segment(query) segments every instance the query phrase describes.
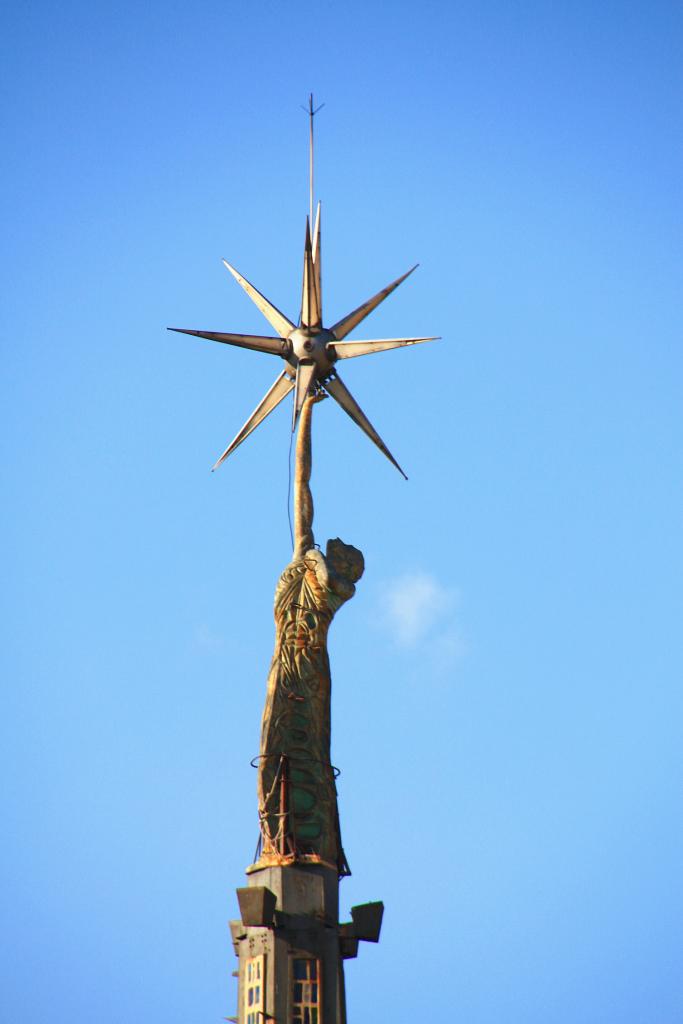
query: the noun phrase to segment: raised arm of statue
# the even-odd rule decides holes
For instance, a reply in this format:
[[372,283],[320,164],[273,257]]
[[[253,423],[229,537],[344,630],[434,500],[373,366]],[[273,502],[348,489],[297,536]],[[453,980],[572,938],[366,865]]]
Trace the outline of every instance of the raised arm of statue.
[[311,440],[312,412],[313,405],[326,396],[322,395],[309,395],[305,400],[301,411],[296,448],[294,490],[294,557],[299,558],[315,544],[312,526],[314,510],[310,482],[312,467]]

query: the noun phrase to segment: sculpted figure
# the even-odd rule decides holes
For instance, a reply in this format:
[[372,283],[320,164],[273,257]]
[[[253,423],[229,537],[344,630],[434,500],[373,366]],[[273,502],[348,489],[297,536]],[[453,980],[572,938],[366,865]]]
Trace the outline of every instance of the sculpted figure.
[[309,394],[302,408],[297,442],[294,493],[294,556],[280,577],[275,594],[275,648],[267,683],[267,693],[262,722],[258,778],[259,815],[262,841],[259,866],[296,860],[323,863],[336,867],[341,875],[348,872],[341,842],[334,771],[330,762],[330,713],[331,679],[327,645],[328,629],[337,610],[352,597],[365,566],[362,552],[338,539],[328,541],[325,556],[315,545],[313,530],[313,502],[309,484],[311,472],[311,425],[313,405],[325,396]]

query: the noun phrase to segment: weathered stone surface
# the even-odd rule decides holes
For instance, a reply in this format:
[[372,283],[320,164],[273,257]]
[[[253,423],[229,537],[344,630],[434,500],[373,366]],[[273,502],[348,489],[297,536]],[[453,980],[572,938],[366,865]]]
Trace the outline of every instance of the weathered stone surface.
[[244,999],[247,961],[257,956],[264,955],[264,1000],[266,1012],[285,1022],[291,1019],[292,963],[295,957],[313,958],[318,961],[322,986],[320,1020],[328,1024],[344,1024],[344,987],[337,922],[338,890],[339,879],[335,869],[313,864],[300,866],[288,864],[261,869],[249,874],[247,891],[267,888],[278,898],[271,927],[244,926],[241,922],[231,922],[239,936],[235,944],[240,963],[239,974],[239,1024],[246,1024]]
[[249,886],[237,889],[237,894],[242,922],[246,926],[260,926],[271,927],[277,900],[276,894],[265,886]]

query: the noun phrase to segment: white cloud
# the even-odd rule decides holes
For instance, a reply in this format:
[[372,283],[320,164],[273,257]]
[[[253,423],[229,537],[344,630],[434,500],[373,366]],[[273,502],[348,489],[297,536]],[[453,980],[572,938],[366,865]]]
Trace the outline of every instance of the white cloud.
[[459,599],[458,591],[454,588],[444,586],[433,574],[419,571],[403,574],[386,582],[382,589],[382,618],[397,645],[405,649],[418,647],[427,643],[441,660],[452,661],[463,654],[463,643],[460,629],[455,617]]
[[194,642],[196,647],[205,652],[215,652],[223,648],[224,644],[224,639],[223,635],[215,631],[207,623],[201,623],[194,629]]

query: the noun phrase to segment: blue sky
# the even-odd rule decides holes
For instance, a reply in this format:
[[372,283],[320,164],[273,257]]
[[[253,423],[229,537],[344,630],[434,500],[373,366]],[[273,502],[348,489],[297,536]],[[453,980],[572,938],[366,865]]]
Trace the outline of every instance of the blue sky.
[[5,513],[3,687],[5,938],[2,1019],[199,1024],[236,1012],[228,923],[257,839],[254,757],[272,639],[272,589],[290,554],[286,501],[289,410],[281,408],[216,475],[208,470],[275,376],[269,358],[167,333],[166,326],[262,333],[265,323],[219,262],[225,256],[291,317],[297,315],[307,182],[305,99],[311,88],[326,105],[317,122],[317,193],[323,204],[325,307],[332,323],[419,260],[421,267],[355,335],[442,334],[442,342],[350,364],[344,378],[411,478],[407,484],[330,401],[315,409],[316,538],[339,536],[365,551],[366,576],[332,628],[333,758],[337,765],[344,844],[354,874],[342,884],[342,907],[376,898],[387,904],[382,941],[347,966],[350,1021],[412,1021],[432,1011],[467,1024],[673,1024],[683,1016],[678,966],[683,914],[681,807],[681,117],[681,9],[670,3],[299,4],[24,4],[5,10],[2,310]]

